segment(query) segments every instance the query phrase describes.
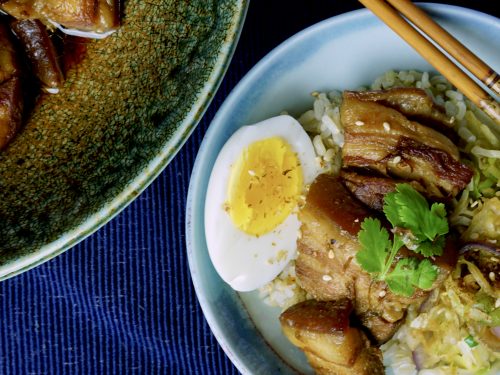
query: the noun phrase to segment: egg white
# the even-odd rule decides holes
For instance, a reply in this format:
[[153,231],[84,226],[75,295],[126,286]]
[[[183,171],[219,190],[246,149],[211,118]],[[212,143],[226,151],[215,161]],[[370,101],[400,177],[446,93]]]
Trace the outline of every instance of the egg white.
[[236,162],[243,150],[252,143],[264,139],[278,136],[287,141],[300,161],[303,175],[304,185],[310,184],[320,172],[313,146],[309,137],[300,124],[292,117],[283,115],[266,120],[256,124],[242,127],[234,133],[222,148],[214,165],[209,181],[205,204],[205,232],[209,255],[216,270],[223,280],[237,291],[249,291],[254,290],[273,280],[296,254],[296,242],[300,227],[296,210],[289,215],[285,221],[269,232],[258,237],[247,234],[234,225],[229,215],[223,208],[227,200],[228,182],[230,177],[232,164]]

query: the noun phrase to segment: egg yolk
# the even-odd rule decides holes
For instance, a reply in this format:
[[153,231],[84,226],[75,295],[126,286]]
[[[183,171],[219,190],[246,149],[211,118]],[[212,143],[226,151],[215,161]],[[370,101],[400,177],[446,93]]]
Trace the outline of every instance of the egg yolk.
[[283,222],[297,205],[298,198],[302,192],[303,180],[302,170],[299,159],[288,143],[280,137],[273,137],[252,143],[241,153],[237,161],[233,164],[229,180],[227,206],[228,212],[235,226],[248,234],[258,236],[267,233]]

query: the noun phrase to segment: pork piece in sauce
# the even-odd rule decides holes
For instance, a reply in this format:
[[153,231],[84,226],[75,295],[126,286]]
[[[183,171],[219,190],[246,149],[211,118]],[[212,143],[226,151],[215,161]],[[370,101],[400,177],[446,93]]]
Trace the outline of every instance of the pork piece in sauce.
[[[48,29],[60,28],[64,33],[93,38],[104,38],[120,26],[120,13],[119,0],[0,0],[0,11],[2,12],[0,20],[0,150],[4,148],[16,134],[22,122],[24,106],[29,107],[29,103],[35,102],[38,93],[29,80],[32,75],[38,78],[41,88],[47,93],[57,93],[65,80],[58,61],[62,51],[56,51],[50,35]],[[20,66],[25,66],[31,68],[31,72],[21,72]],[[15,44],[11,40],[14,35],[17,40]],[[15,50],[13,45],[19,45],[19,50]]]
[[[387,177],[394,177],[408,182],[415,181],[423,187],[427,196],[435,198],[444,199],[456,196],[469,182],[473,174],[472,169],[460,162],[458,149],[445,135],[431,128],[410,120],[403,114],[397,110],[383,104],[387,99],[372,102],[370,95],[363,96],[359,93],[346,91],[343,95],[343,101],[340,109],[341,119],[345,132],[345,142],[342,151],[343,167],[369,170]],[[399,104],[397,108],[405,108],[404,104]]]
[[384,374],[384,368],[382,362],[382,355],[380,349],[372,346],[364,333],[359,329],[350,325],[350,316],[353,309],[351,301],[345,299],[338,301],[320,301],[310,300],[294,305],[281,314],[280,321],[283,332],[292,343],[303,350],[310,364],[318,375],[339,375],[346,374],[373,375]]
[[23,101],[21,85],[20,68],[9,30],[4,24],[0,24],[0,149],[6,146],[8,142],[12,139],[21,126],[23,109]]
[[[411,298],[392,293],[384,281],[376,281],[358,265],[355,257],[360,248],[357,236],[364,218],[377,217],[377,213],[371,210],[355,198],[345,187],[339,178],[328,175],[319,175],[311,186],[306,199],[306,203],[299,213],[299,218],[302,223],[301,236],[297,243],[298,255],[296,262],[297,283],[317,300],[328,301],[348,299],[353,301],[354,311],[364,326],[368,328],[376,341],[382,343],[389,340],[402,322],[408,307],[412,304],[421,304],[427,297],[430,291],[418,289]],[[433,286],[434,289],[441,284],[452,270],[456,262],[456,252],[451,241],[447,241],[443,256],[436,258],[435,263],[439,268],[439,275]],[[418,255],[403,248],[398,258]],[[382,223],[388,224],[383,218],[379,217]]]
[[119,26],[119,1],[94,0],[0,0],[0,9],[19,20],[28,19],[38,19],[47,24],[57,23],[66,28],[103,33],[115,29]]
[[[372,209],[379,211],[383,211],[384,199],[385,195],[395,191],[397,183],[404,183],[404,181],[383,177],[360,174],[350,171],[342,170],[340,176],[346,188],[359,200]],[[411,181],[410,185],[418,191],[424,194],[424,189],[417,181]]]
[[351,92],[351,94],[360,100],[365,101],[375,102],[387,107],[397,110],[408,118],[412,120],[431,125],[438,129],[446,129],[453,126],[454,121],[446,115],[442,107],[434,103],[431,97],[422,89],[410,87],[398,87],[385,90]]
[[58,59],[57,54],[46,27],[38,20],[26,19],[28,20],[16,20],[11,23],[11,28],[23,47],[24,51],[32,69],[33,73],[38,79],[43,88],[50,92],[56,92],[61,87],[64,80],[63,74]]

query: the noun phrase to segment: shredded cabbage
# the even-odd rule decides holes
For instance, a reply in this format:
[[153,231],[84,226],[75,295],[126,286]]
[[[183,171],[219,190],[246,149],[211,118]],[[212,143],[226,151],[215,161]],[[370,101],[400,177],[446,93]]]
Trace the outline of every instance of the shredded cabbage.
[[[498,293],[483,276],[475,265],[465,260],[460,259],[457,270],[463,265],[467,266],[473,278],[480,286],[480,291],[468,290],[460,286],[460,276],[457,271],[445,281],[444,287],[438,295],[436,302],[428,311],[418,313],[417,308],[409,309],[407,320],[391,341],[382,346],[384,361],[397,375],[401,359],[401,353],[412,353],[413,358],[418,358],[418,363],[413,374],[435,374],[439,373],[454,374],[498,374],[500,370],[500,352],[493,349],[482,339],[481,334],[494,323],[492,316],[485,311],[483,305],[477,301],[477,296],[487,296],[489,303],[495,306],[500,302]],[[470,347],[470,340],[477,342],[476,346]]]
[[[489,210],[483,211],[483,215],[479,215],[483,206],[492,205],[496,206],[500,195],[500,134],[493,124],[469,102],[465,102],[470,109],[466,111],[463,119],[457,122],[456,130],[461,139],[460,147],[462,152],[468,156],[475,173],[471,182],[464,190],[458,199],[454,200],[454,207],[450,217],[450,223],[463,233],[468,226],[467,233],[463,235],[462,240],[474,240],[480,238],[484,240],[496,240],[500,233],[498,225],[498,209],[495,215],[486,215],[487,212],[494,213]],[[492,237],[493,230],[485,234],[480,227],[483,226],[494,225],[497,234]],[[481,225],[474,225],[479,223],[479,219],[472,219],[478,216],[482,217]],[[492,198],[497,199],[488,203]]]

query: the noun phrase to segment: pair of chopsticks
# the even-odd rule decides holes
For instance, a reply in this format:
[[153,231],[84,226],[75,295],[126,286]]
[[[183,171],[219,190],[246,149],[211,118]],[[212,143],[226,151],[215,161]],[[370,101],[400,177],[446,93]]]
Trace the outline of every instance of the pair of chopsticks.
[[480,108],[500,126],[500,107],[497,101],[492,97],[426,38],[404,18],[408,19],[411,23],[454,58],[477,78],[496,93],[500,95],[500,78],[498,74],[422,11],[409,0],[359,0],[364,6],[370,10],[409,44],[444,76],[460,91],[475,104]]

